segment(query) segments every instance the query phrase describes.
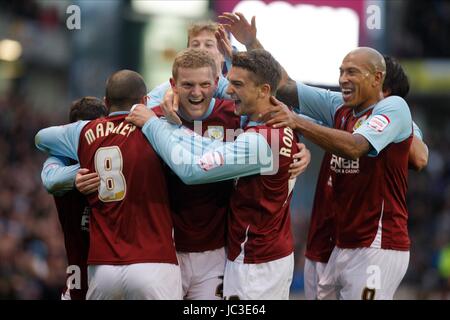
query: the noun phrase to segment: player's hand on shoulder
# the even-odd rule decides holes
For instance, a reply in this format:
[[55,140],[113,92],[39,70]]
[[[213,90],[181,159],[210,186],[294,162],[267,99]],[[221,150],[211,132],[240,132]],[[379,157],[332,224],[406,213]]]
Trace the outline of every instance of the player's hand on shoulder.
[[151,118],[156,116],[156,114],[149,108],[142,104],[136,104],[131,108],[130,112],[126,118],[124,119],[127,121],[133,124],[138,127],[142,128],[147,121]]
[[87,195],[97,191],[100,184],[100,179],[97,173],[95,172],[89,173],[89,169],[84,168],[80,168],[77,173],[75,179],[75,186],[79,192],[85,195]]
[[163,99],[163,103],[161,104],[161,108],[163,112],[166,119],[170,122],[179,125],[183,124],[182,123],[177,113],[179,108],[179,95],[175,93],[172,89],[173,88],[169,88],[166,92]]
[[308,150],[304,143],[297,143],[298,149],[299,147],[299,152],[293,155],[293,162],[290,166],[290,168],[288,172],[291,174],[289,179],[293,179],[296,178],[306,170],[311,160],[311,154],[309,148]]
[[265,114],[261,116],[262,121],[267,125],[276,128],[285,127],[289,127],[295,130],[296,126],[296,119],[297,117],[294,112],[291,111],[289,107],[282,102],[278,100],[273,96],[271,96],[270,101],[272,105],[270,106]]

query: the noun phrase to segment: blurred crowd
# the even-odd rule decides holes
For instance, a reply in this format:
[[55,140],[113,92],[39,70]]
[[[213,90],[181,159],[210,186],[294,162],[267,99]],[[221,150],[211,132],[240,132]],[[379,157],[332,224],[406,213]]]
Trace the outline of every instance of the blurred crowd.
[[[39,109],[16,92],[0,99],[0,179],[3,185],[0,191],[0,299],[59,299],[65,280],[66,260],[61,231],[52,197],[46,193],[41,184],[40,173],[45,156],[34,148],[34,135],[40,128],[67,121],[61,116],[34,111]],[[410,216],[410,235],[412,242],[410,265],[401,287],[407,287],[412,298],[450,298],[449,290],[450,286],[450,126],[433,125],[436,118],[442,118],[443,112],[423,113],[426,126],[425,140],[430,149],[429,165],[425,171],[418,173],[410,171],[408,201]],[[297,209],[291,213],[296,243],[296,266],[292,289],[293,294],[301,294],[303,286],[303,269],[305,244],[309,221],[309,212],[301,212]],[[295,196],[293,201],[298,201]]]
[[408,5],[404,2],[397,4],[403,7],[400,14],[403,15],[405,29],[400,32],[395,32],[395,36],[391,40],[396,42],[391,46],[396,49],[391,53],[395,56],[419,58],[418,57],[448,58],[450,54],[450,43],[448,40],[450,37],[450,1],[433,0],[429,1],[417,1],[412,5]]
[[408,196],[409,224],[410,236],[412,240],[410,263],[408,272],[403,283],[414,285],[417,290],[417,298],[450,299],[450,160],[450,127],[448,123],[450,113],[448,109],[441,112],[426,112],[428,124],[425,140],[429,148],[429,162],[425,171],[419,173],[410,171]]
[[35,150],[34,143],[34,136],[39,128],[49,124],[49,115],[36,113],[30,110],[30,104],[16,94],[0,98],[0,155],[0,180],[2,184],[0,191],[0,299],[57,299],[60,294],[61,287],[64,283],[66,266],[65,251],[56,211],[53,200],[46,192],[41,183],[40,172],[45,156]]

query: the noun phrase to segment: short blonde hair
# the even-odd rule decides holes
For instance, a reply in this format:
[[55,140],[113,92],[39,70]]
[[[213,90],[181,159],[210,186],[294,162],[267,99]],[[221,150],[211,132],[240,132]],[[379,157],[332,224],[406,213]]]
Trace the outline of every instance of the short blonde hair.
[[208,21],[197,22],[190,25],[188,29],[188,41],[187,46],[189,46],[189,44],[191,37],[194,37],[203,31],[206,31],[215,34],[215,32],[219,30],[219,24],[210,20]]
[[188,48],[180,52],[179,52],[175,58],[172,69],[172,76],[176,81],[178,74],[178,68],[185,68],[196,69],[204,67],[210,67],[214,78],[217,73],[217,69],[216,64],[213,58],[206,52],[202,50],[196,49]]

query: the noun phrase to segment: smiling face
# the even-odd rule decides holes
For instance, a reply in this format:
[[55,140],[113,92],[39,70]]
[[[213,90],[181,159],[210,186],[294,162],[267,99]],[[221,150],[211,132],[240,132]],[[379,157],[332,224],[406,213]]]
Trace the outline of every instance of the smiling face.
[[257,109],[257,101],[260,96],[260,92],[261,88],[254,82],[251,76],[251,72],[245,69],[237,67],[232,67],[228,74],[228,78],[229,82],[226,92],[235,102],[235,111],[236,115],[242,115],[244,114],[251,115],[255,113]]
[[382,82],[383,78],[383,73],[377,70],[371,63],[367,55],[363,52],[351,52],[346,56],[341,64],[339,82],[345,106],[353,107],[358,111],[363,110],[380,100]]
[[171,82],[174,92],[178,94],[180,99],[180,107],[183,113],[188,119],[185,120],[197,120],[202,118],[207,111],[217,86],[218,79],[213,74],[211,67],[189,68],[179,67],[176,79],[171,78]]
[[194,35],[190,36],[188,46],[190,48],[196,49],[203,50],[209,53],[214,60],[216,64],[217,69],[220,73],[224,59],[223,55],[220,52],[218,48],[217,40],[213,32],[206,30],[204,30]]

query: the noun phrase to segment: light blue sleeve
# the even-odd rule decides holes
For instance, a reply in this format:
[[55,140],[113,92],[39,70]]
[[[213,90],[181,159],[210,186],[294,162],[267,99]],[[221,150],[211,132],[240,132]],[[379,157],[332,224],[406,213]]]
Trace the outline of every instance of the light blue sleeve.
[[371,145],[372,149],[368,155],[371,156],[377,156],[389,143],[398,143],[408,138],[412,132],[412,122],[410,110],[405,100],[397,96],[390,96],[380,101],[374,108],[370,117],[352,134],[359,134],[365,137]]
[[149,108],[153,108],[160,105],[163,101],[164,96],[166,92],[171,86],[169,81],[168,81],[159,85],[149,92],[147,95],[149,98],[148,102],[147,100],[147,105]]
[[322,123],[324,126],[333,127],[334,115],[337,109],[343,104],[343,100],[341,92],[336,92],[316,87],[306,85],[300,82],[297,82],[297,90],[299,103],[298,107],[294,108],[295,112],[302,114]]
[[415,122],[413,121],[412,123],[413,127],[413,131],[414,137],[415,135],[418,139],[423,140],[423,135],[421,130]]
[[241,133],[234,142],[226,142],[202,137],[185,128],[173,125],[164,120],[152,118],[143,126],[142,131],[156,151],[185,184],[199,184],[219,181],[257,174],[269,174],[276,170],[271,149],[263,136],[255,132]]
[[[319,121],[302,114],[295,113],[295,110],[294,112],[297,116],[302,118],[313,123],[324,126],[323,122]],[[301,132],[295,131],[294,131],[300,142],[301,141],[304,139],[304,138]]]
[[76,174],[80,167],[79,164],[69,165],[68,158],[63,158],[51,156],[44,162],[43,168],[41,174],[41,178],[44,186],[48,192],[57,196],[62,195],[66,192],[72,190],[74,187],[75,178]]
[[35,145],[40,150],[55,156],[61,156],[70,158],[78,161],[78,157],[77,153],[80,135],[82,128],[90,121],[79,121],[77,122],[62,126],[56,126],[43,129],[38,132],[35,137]]
[[231,99],[230,97],[226,92],[228,85],[229,81],[222,75],[219,76],[218,87],[214,94],[214,97],[220,99]]

